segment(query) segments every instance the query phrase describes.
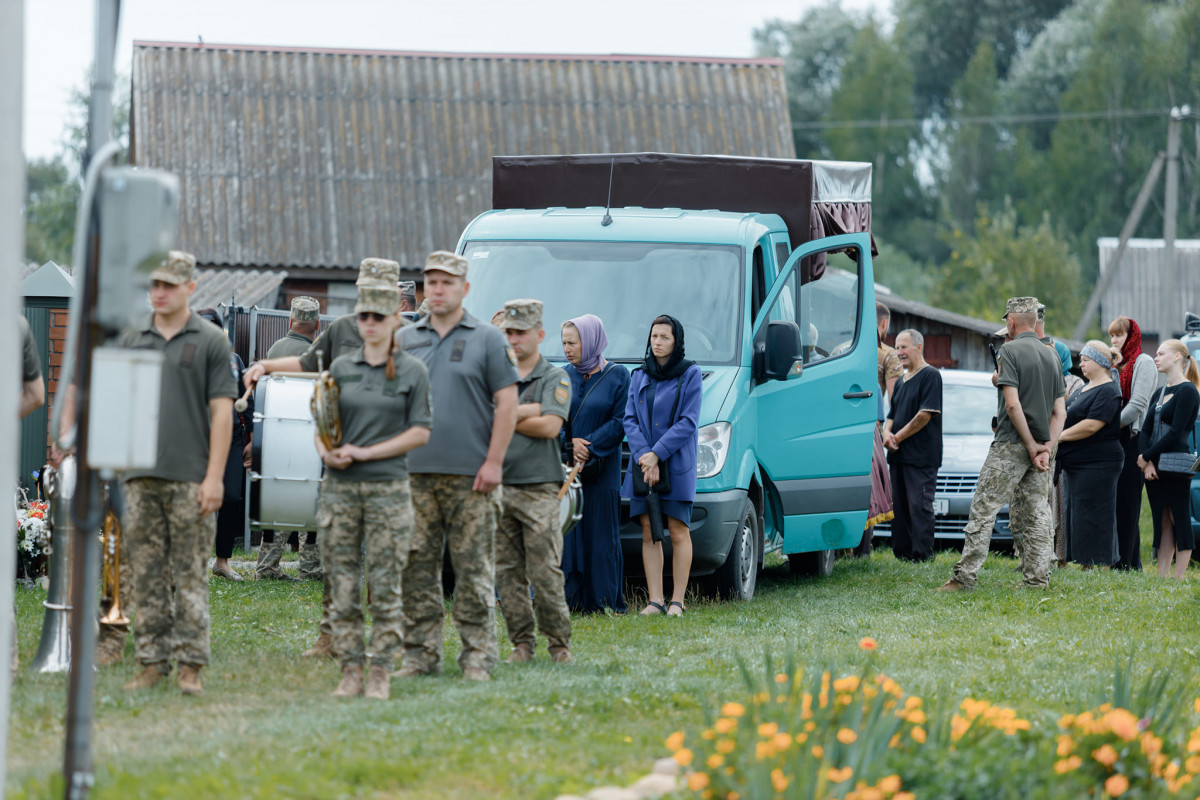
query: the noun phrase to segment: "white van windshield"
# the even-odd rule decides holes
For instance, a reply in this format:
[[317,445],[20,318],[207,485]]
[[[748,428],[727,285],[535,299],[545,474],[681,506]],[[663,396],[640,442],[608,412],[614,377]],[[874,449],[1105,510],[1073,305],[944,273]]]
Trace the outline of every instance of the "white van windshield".
[[466,243],[463,255],[468,259],[470,288],[464,304],[469,312],[485,322],[511,298],[535,298],[544,303],[543,323],[547,335],[540,352],[561,361],[560,325],[567,320],[591,312],[604,322],[609,345],[604,356],[613,361],[635,362],[643,359],[651,321],[662,313],[677,317],[684,327],[686,357],[701,364],[725,365],[738,363],[743,303],[743,250],[736,246],[647,243],[490,241]]

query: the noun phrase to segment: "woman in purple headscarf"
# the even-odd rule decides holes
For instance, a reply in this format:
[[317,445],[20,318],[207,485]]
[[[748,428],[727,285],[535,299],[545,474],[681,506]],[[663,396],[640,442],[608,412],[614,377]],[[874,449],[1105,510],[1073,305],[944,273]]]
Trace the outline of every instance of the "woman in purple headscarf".
[[588,314],[565,322],[561,329],[563,352],[569,363],[565,368],[572,385],[570,413],[565,430],[568,458],[585,463],[580,475],[583,488],[583,518],[564,540],[563,565],[567,603],[574,612],[598,613],[607,608],[622,614],[626,609],[622,594],[623,560],[619,536],[620,446],[624,437],[623,420],[630,379],[629,370],[602,358],[607,341],[602,321],[594,315]]

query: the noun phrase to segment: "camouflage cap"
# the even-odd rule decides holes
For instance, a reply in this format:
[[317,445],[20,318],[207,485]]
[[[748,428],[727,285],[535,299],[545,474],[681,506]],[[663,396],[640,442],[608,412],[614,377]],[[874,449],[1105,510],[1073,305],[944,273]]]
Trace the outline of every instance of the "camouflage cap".
[[539,300],[533,299],[514,299],[506,302],[504,306],[504,319],[499,327],[503,329],[528,330],[542,328],[543,303]]
[[397,281],[397,287],[402,297],[403,296],[415,297],[416,289],[416,285],[415,281]]
[[290,315],[293,320],[307,322],[317,321],[319,318],[320,310],[318,301],[311,297],[307,296],[298,296],[292,299],[290,307]]
[[420,305],[417,310],[418,317],[424,317],[429,315],[430,311],[430,307],[429,300],[425,298]]
[[358,298],[354,309],[355,313],[371,312],[386,315],[394,314],[399,309],[399,291],[393,286],[362,285],[358,287]]
[[363,259],[360,265],[358,277],[356,281],[356,286],[382,286],[394,288],[399,280],[400,268],[397,262],[391,260],[371,257]]
[[1006,320],[1009,314],[1036,314],[1038,305],[1038,301],[1036,297],[1014,297],[1007,300],[1006,312],[1003,318]]
[[493,314],[490,320],[490,324],[498,328],[503,329],[503,325],[505,318],[505,309],[502,308]]
[[171,250],[167,255],[162,264],[151,273],[151,279],[177,285],[190,283],[193,279],[196,262],[194,255],[183,251]]
[[448,251],[435,251],[428,256],[422,272],[428,272],[434,270],[442,271],[454,276],[466,278],[468,269],[468,263],[465,258]]

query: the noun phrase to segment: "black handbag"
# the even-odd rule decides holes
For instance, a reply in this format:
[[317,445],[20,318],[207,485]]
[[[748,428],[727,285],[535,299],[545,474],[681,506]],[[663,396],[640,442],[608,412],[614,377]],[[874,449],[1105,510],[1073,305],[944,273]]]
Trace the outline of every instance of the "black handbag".
[[[593,453],[585,463],[577,475],[582,483],[594,483],[600,478],[608,462],[609,456],[599,456]],[[566,439],[564,447],[564,463],[574,464],[572,419],[569,417],[566,424]],[[609,363],[591,383],[579,403],[576,413],[581,410],[588,397],[596,387],[613,369],[613,364]]]
[[[1180,451],[1164,452],[1159,454],[1156,468],[1158,472],[1191,475],[1196,473],[1200,467],[1200,459],[1194,451],[1195,445],[1194,427],[1192,433],[1192,442],[1193,452]],[[1156,414],[1154,433],[1154,439],[1159,440],[1166,435],[1167,429],[1161,417],[1162,403],[1155,408]]]
[[[637,497],[645,497],[652,492],[660,496],[670,494],[671,486],[668,459],[662,459],[659,463],[659,481],[651,487],[646,483],[643,472],[637,463],[631,460],[630,467],[632,475],[633,494]],[[668,419],[668,430],[674,423],[679,404],[681,392],[682,375],[677,381],[677,390],[671,413]],[[649,417],[652,423],[653,417],[653,403],[655,391],[651,389],[648,405]]]

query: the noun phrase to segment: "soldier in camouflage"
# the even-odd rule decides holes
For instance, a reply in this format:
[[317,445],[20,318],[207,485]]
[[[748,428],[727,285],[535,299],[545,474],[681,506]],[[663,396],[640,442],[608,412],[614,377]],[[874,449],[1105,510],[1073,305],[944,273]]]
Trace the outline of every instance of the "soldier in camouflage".
[[[428,373],[423,362],[395,348],[394,333],[399,326],[399,293],[393,285],[363,285],[358,288],[357,323],[364,345],[352,354],[338,356],[329,369],[339,388],[339,413],[343,433],[341,445],[327,451],[318,435],[315,446],[328,469],[320,493],[318,522],[331,596],[330,618],[333,648],[341,661],[342,679],[333,696],[345,697],[363,694],[372,699],[388,699],[394,656],[402,645],[402,573],[408,555],[414,519],[406,453],[427,443],[432,425]],[[362,556],[365,549],[372,627],[368,652],[364,652],[361,598]],[[371,662],[364,692],[364,661]]]
[[179,663],[179,688],[186,694],[202,694],[200,671],[210,660],[207,555],[215,534],[215,515],[224,497],[223,474],[231,440],[233,403],[238,387],[229,367],[230,347],[223,333],[188,310],[188,300],[194,290],[195,258],[189,254],[173,250],[151,277],[150,301],[153,311],[145,321],[122,336],[122,347],[156,350],[164,354],[157,439],[158,455],[155,468],[127,472],[124,476],[125,511],[124,530],[139,614],[135,628],[136,655],[143,669],[125,688],[142,689],[156,685],[169,671],[171,659]]
[[[311,346],[320,324],[320,310],[318,301],[311,297],[299,296],[291,301],[288,333],[271,345],[266,355],[267,360],[289,357],[297,357],[305,353]],[[269,530],[263,530],[255,571],[255,579],[295,580],[284,572],[281,565],[281,559],[289,537],[286,533]],[[323,576],[315,531],[298,533],[300,553],[299,571],[301,579],[322,580]]]
[[453,615],[463,644],[459,662],[464,679],[487,681],[498,658],[493,560],[495,528],[505,453],[513,433],[517,402],[515,358],[499,330],[469,315],[461,305],[467,290],[467,260],[450,252],[440,251],[430,254],[424,267],[426,300],[431,314],[399,332],[404,349],[427,365],[436,411],[430,443],[409,458],[417,525],[404,576],[404,662],[396,677],[407,678],[440,672],[445,612],[441,582],[443,554],[448,545],[456,580]]
[[545,338],[542,322],[543,304],[537,300],[509,300],[505,305],[500,326],[516,356],[519,379],[516,429],[505,458],[502,512],[496,539],[496,580],[501,607],[513,647],[509,663],[531,662],[536,648],[535,625],[548,638],[550,654],[556,663],[571,663],[570,641],[571,627],[562,568],[563,533],[559,521],[558,493],[563,477],[559,436],[570,409],[571,395],[570,382],[563,370],[553,366],[540,355],[538,346]]
[[1048,500],[1053,457],[1065,419],[1064,382],[1057,353],[1042,344],[1034,331],[1038,301],[1032,297],[1009,298],[1005,318],[1011,340],[1001,347],[998,358],[997,383],[1002,393],[997,415],[998,428],[981,472],[964,532],[963,553],[950,578],[938,591],[958,591],[974,588],[979,570],[987,556],[996,514],[1006,501],[1010,504],[1011,530],[1021,549],[1022,586],[1047,589],[1053,540]]

